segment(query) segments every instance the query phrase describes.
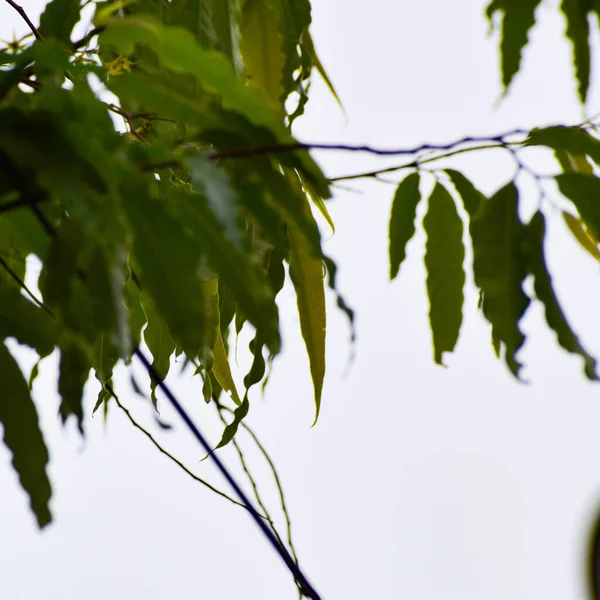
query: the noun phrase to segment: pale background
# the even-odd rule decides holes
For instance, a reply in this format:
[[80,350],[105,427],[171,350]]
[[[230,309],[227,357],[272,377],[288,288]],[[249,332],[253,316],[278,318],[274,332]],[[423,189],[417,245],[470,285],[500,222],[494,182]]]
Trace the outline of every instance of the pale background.
[[[313,430],[311,389],[291,288],[281,294],[286,352],[278,358],[264,401],[256,393],[249,418],[278,465],[292,513],[294,536],[304,569],[324,599],[491,600],[584,599],[583,560],[587,530],[600,496],[600,388],[584,382],[579,361],[559,350],[537,307],[529,313],[525,329],[532,335],[523,353],[529,385],[517,384],[493,355],[487,325],[475,312],[475,297],[469,292],[466,321],[456,353],[448,359],[449,370],[434,366],[428,329],[421,235],[411,244],[398,281],[387,282],[387,225],[393,186],[367,181],[352,184],[353,192],[338,191],[329,207],[338,228],[325,247],[341,263],[339,284],[358,314],[356,360],[347,374],[348,332],[343,316],[331,312],[328,353],[329,367],[320,422]],[[51,453],[54,523],[40,534],[12,470],[8,453],[0,448],[0,597],[7,600],[164,600],[257,598],[262,600],[296,598],[291,577],[245,513],[193,482],[151,446],[114,405],[105,426],[101,416],[86,419],[87,438],[82,442],[73,425],[63,430],[57,419],[56,356],[44,362],[34,393]],[[400,2],[313,0],[314,36],[318,50],[346,106],[348,122],[317,78],[308,112],[296,131],[301,140],[399,146],[448,141],[469,134],[494,134],[511,128],[580,120],[563,22],[550,3],[541,8],[522,72],[507,99],[497,106],[500,91],[496,40],[488,39],[482,0]],[[591,350],[600,355],[600,324],[597,318],[598,268],[566,234],[558,213],[550,211],[550,264],[560,296],[576,330]],[[224,485],[207,462],[196,463],[203,453],[164,404],[163,416],[176,430],[162,433],[154,426],[149,405],[131,392],[125,375],[120,377],[121,398],[161,441],[199,474]],[[450,164],[466,171],[486,193],[492,193],[513,175],[511,158],[490,153],[465,157]],[[202,406],[199,382],[187,376],[172,378],[174,388],[214,443],[220,434],[213,415]],[[332,177],[374,166],[370,157],[322,152],[318,156]],[[270,506],[277,511],[277,498],[268,472],[246,438],[242,438]],[[0,38],[27,31],[10,6],[0,2]],[[45,2],[24,2],[34,22]],[[545,170],[554,166],[539,152],[532,159]],[[589,102],[591,114],[600,108],[596,87]],[[237,464],[229,448],[221,454],[229,465]],[[22,364],[29,370],[33,357],[22,352]],[[95,386],[88,395],[87,408],[92,408]],[[533,202],[536,190],[524,181]],[[240,356],[249,338],[241,336]]]

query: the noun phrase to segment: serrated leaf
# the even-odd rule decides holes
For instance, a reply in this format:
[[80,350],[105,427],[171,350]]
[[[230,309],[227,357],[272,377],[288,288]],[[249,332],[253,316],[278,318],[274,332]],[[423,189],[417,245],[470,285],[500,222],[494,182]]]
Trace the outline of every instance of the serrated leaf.
[[557,176],[556,179],[560,192],[574,204],[594,239],[600,239],[600,203],[597,201],[600,196],[600,179],[593,176],[582,174],[570,173]]
[[88,379],[91,367],[89,359],[84,348],[73,340],[62,344],[60,351],[60,371],[58,388],[61,399],[61,403],[59,407],[59,414],[64,425],[69,416],[74,415],[77,419],[79,431],[83,436],[83,393],[85,385]]
[[[315,255],[301,230],[292,224],[288,230],[290,251],[290,274],[296,293],[301,330],[308,355],[314,390],[315,404],[315,423],[318,418],[320,409],[325,367],[326,313],[324,285],[324,267],[321,255]],[[314,221],[307,200],[305,210],[306,216]]]
[[277,15],[274,8],[265,0],[247,0],[242,11],[241,28],[241,52],[246,69],[245,73],[251,85],[254,85],[263,90],[266,96],[276,103],[281,104],[284,92],[282,82],[285,59],[282,49],[283,39],[278,29]]
[[460,196],[463,202],[463,205],[470,218],[473,218],[477,213],[485,200],[485,196],[474,186],[472,182],[461,173],[452,169],[446,169],[445,171],[450,178],[456,190]]
[[408,175],[399,185],[396,190],[392,205],[389,227],[389,247],[390,269],[390,279],[392,280],[397,276],[400,266],[406,255],[406,247],[415,232],[415,222],[417,206],[421,199],[419,188],[420,179],[419,172]]
[[583,155],[588,155],[595,163],[600,164],[600,141],[581,128],[576,127],[558,126],[553,126],[545,128],[532,130],[526,142],[527,145],[533,146],[537,146],[541,145],[546,146],[556,151],[565,151],[574,156]]
[[583,222],[569,213],[563,212],[563,218],[567,226],[575,238],[579,243],[583,249],[587,251],[592,257],[599,261],[600,261],[600,251],[598,248],[598,241],[591,236],[587,230]]
[[427,237],[426,243],[425,264],[427,275],[427,288],[430,306],[429,317],[433,340],[435,362],[443,366],[443,353],[453,351],[458,340],[462,319],[462,310],[464,298],[463,291],[465,280],[464,262],[465,252],[463,241],[463,224],[451,195],[442,184],[438,182],[428,200],[428,208],[423,224]]
[[486,14],[491,24],[496,13],[499,12],[503,13],[501,28],[500,44],[502,81],[506,93],[513,79],[520,67],[522,50],[528,44],[528,33],[535,23],[535,12],[542,0],[492,0],[486,10]]
[[475,283],[483,293],[482,309],[486,319],[492,324],[493,334],[503,343],[505,350],[505,360],[512,373],[518,378],[521,365],[516,359],[516,355],[526,339],[519,328],[519,323],[528,308],[530,301],[523,291],[522,284],[527,274],[522,255],[521,247],[524,229],[518,213],[518,190],[512,181],[486,202],[476,218],[471,222],[471,234],[473,246],[473,264]]
[[187,73],[194,75],[203,88],[212,93],[216,93],[222,98],[225,108],[230,108],[243,115],[256,125],[261,125],[274,130],[281,130],[277,109],[255,88],[248,87],[236,77],[232,67],[221,53],[202,49],[188,30],[180,27],[166,27],[152,17],[145,15],[123,18],[112,18],[107,21],[105,30],[100,37],[100,43],[114,46],[124,55],[132,55],[135,43],[147,45],[155,52],[164,66],[177,73]]
[[597,380],[598,376],[596,372],[596,361],[583,347],[567,321],[554,291],[550,274],[547,268],[544,249],[545,233],[545,218],[538,210],[526,227],[526,239],[527,257],[530,271],[534,276],[534,287],[537,298],[544,304],[547,323],[556,334],[559,344],[566,350],[583,358],[584,362],[584,371],[587,377],[592,380]]
[[80,19],[80,0],[51,0],[46,6],[40,17],[40,24],[38,29],[41,35],[46,39],[55,38],[65,43],[70,42],[71,33],[74,27]]
[[563,0],[561,4],[561,9],[565,17],[566,23],[566,35],[572,43],[573,47],[574,65],[576,78],[578,82],[578,90],[581,103],[585,104],[586,99],[589,86],[590,74],[590,50],[589,39],[590,35],[588,18],[591,12],[599,10],[594,5],[594,0]]
[[223,390],[229,393],[232,399],[238,406],[242,404],[232,375],[230,366],[220,329],[219,329],[216,343],[213,350],[214,362],[212,369],[212,373],[215,377]]
[[37,412],[29,392],[27,383],[18,365],[4,344],[0,344],[0,373],[2,373],[2,392],[0,396],[0,422],[2,426],[4,443],[12,454],[12,464],[19,477],[21,485],[29,497],[32,510],[36,516],[39,527],[42,528],[51,522],[52,517],[48,506],[51,495],[51,486],[46,472],[49,456],[39,425]]

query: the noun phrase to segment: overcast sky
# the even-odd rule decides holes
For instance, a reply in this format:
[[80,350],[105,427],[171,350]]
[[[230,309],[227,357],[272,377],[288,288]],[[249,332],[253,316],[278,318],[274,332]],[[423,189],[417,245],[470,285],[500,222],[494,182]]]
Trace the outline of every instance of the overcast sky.
[[[424,282],[421,233],[411,244],[398,281],[388,283],[387,230],[393,185],[364,180],[337,192],[329,207],[338,228],[325,247],[340,264],[339,284],[357,313],[356,360],[347,374],[348,332],[344,317],[331,308],[327,376],[320,422],[312,430],[312,393],[291,288],[281,294],[285,352],[277,360],[264,400],[255,394],[249,419],[278,465],[293,518],[293,533],[303,568],[324,599],[513,600],[584,598],[583,559],[588,524],[600,500],[600,388],[584,382],[580,361],[559,350],[536,305],[524,323],[530,337],[522,354],[528,386],[516,383],[492,352],[489,328],[475,310],[476,298],[470,288],[459,346],[445,369],[433,365]],[[38,532],[5,450],[0,448],[0,597],[9,600],[185,600],[197,598],[283,600],[297,597],[291,578],[243,510],[211,494],[158,453],[114,406],[105,425],[101,416],[86,419],[87,438],[82,442],[73,426],[62,429],[57,419],[56,356],[44,361],[34,393],[51,455],[54,524]],[[482,0],[401,2],[313,0],[313,34],[318,51],[345,105],[347,122],[321,82],[315,78],[309,110],[295,132],[304,141],[363,143],[394,147],[502,132],[513,128],[581,120],[562,23],[551,2],[542,8],[523,69],[506,100],[498,104],[500,93],[496,41],[488,37]],[[559,213],[549,209],[550,265],[558,292],[573,325],[590,350],[600,356],[600,322],[597,317],[598,267],[566,234]],[[162,415],[175,429],[161,433],[153,423],[150,406],[130,390],[125,372],[120,374],[121,398],[169,449],[200,475],[225,487],[181,424],[166,406]],[[515,169],[508,156],[490,153],[465,156],[448,164],[466,172],[488,194],[505,184]],[[172,378],[173,387],[214,443],[220,434],[214,415],[203,406],[199,382],[188,375]],[[331,177],[381,165],[365,155],[316,153]],[[266,499],[277,515],[278,498],[267,469],[247,438],[241,437]],[[27,32],[13,9],[0,2],[0,38]],[[543,170],[555,168],[538,150],[530,159]],[[24,2],[34,22],[45,2]],[[600,102],[597,86],[591,93],[590,113],[597,112]],[[535,201],[535,188],[523,181],[530,205]],[[221,454],[239,472],[232,449]],[[29,370],[33,357],[22,351],[22,365]],[[96,389],[92,386],[86,404],[91,409]],[[240,337],[240,356],[249,338]]]

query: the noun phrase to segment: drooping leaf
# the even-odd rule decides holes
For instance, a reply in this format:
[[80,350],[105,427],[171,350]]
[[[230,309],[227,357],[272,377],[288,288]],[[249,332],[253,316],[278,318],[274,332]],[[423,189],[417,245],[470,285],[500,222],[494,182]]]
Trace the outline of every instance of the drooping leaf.
[[240,424],[247,414],[249,410],[249,402],[247,394],[243,400],[240,406],[237,407],[234,412],[234,417],[231,423],[226,426],[223,433],[220,441],[215,449],[217,449],[226,446],[233,438],[237,432]]
[[485,196],[474,186],[472,182],[461,173],[453,169],[446,169],[445,171],[450,178],[453,184],[461,198],[465,209],[471,219],[477,214],[482,205],[485,200]]
[[596,372],[596,360],[586,351],[569,325],[554,291],[551,277],[546,264],[544,247],[545,235],[545,218],[538,210],[526,227],[526,254],[529,268],[534,277],[534,287],[537,298],[543,303],[547,322],[551,329],[556,333],[559,344],[567,351],[582,357],[584,361],[584,371],[587,377],[592,380],[597,380],[598,376]]
[[[325,368],[326,308],[325,304],[324,279],[324,267],[321,255],[315,255],[301,230],[291,225],[288,232],[290,249],[290,274],[296,293],[298,310],[302,334],[308,354],[315,398],[315,423],[319,416]],[[305,211],[308,218],[314,219],[310,213],[308,202],[306,200]]]
[[203,254],[199,242],[190,235],[187,225],[164,202],[153,196],[142,186],[138,185],[131,189],[124,206],[134,238],[133,243],[135,260],[141,270],[138,274],[143,289],[151,298],[157,310],[165,321],[173,339],[191,357],[196,356],[204,340],[204,305],[202,301],[202,283],[198,272]]
[[83,436],[83,408],[82,404],[84,387],[89,376],[91,366],[85,348],[74,340],[70,340],[62,344],[60,351],[60,372],[58,388],[61,399],[61,403],[59,407],[59,413],[64,424],[70,415],[76,416],[79,430]]
[[342,103],[333,84],[320,60],[315,48],[310,32],[307,31],[303,36],[305,47],[306,45],[306,50],[310,57],[312,62],[338,104],[343,111],[344,109]]
[[[148,347],[153,359],[152,365],[158,375],[164,380],[169,373],[171,357],[175,351],[176,344],[171,337],[167,326],[161,314],[157,311],[151,298],[148,295],[141,293],[141,302],[147,321],[147,325],[143,332],[144,341]],[[154,405],[157,406],[156,388],[158,384],[154,378],[150,378],[151,394],[151,398]]]
[[497,12],[502,13],[500,44],[502,81],[506,93],[513,79],[520,67],[522,51],[527,44],[529,31],[535,23],[535,12],[542,0],[492,0],[486,10],[486,15],[491,24]]
[[486,318],[492,325],[494,335],[505,347],[505,360],[512,373],[518,378],[521,365],[515,357],[526,339],[518,326],[530,302],[523,290],[522,285],[527,273],[521,250],[524,228],[518,213],[518,190],[512,182],[500,190],[486,202],[471,224],[471,234],[473,246],[473,264],[475,283],[483,293],[482,309]]
[[37,411],[30,395],[27,383],[18,365],[4,344],[0,344],[0,373],[2,373],[2,392],[0,396],[0,420],[3,432],[3,440],[12,455],[12,464],[19,477],[20,483],[29,497],[31,506],[40,528],[46,526],[52,519],[48,504],[51,496],[51,488],[46,469],[49,459],[48,451],[39,427]]
[[575,238],[579,243],[583,249],[587,251],[592,257],[599,261],[600,261],[600,251],[598,248],[598,242],[590,234],[581,220],[566,212],[562,212],[563,218],[567,226]]
[[241,402],[232,374],[220,329],[219,329],[216,343],[213,350],[214,362],[212,372],[223,390],[229,393],[233,401],[239,406]]
[[600,196],[600,179],[589,175],[574,173],[558,175],[556,178],[560,192],[566,197],[573,202],[590,233],[594,239],[600,239],[600,203],[597,201]]
[[463,241],[463,224],[451,195],[442,184],[438,182],[428,200],[428,209],[423,224],[427,237],[425,259],[425,265],[427,272],[427,286],[430,308],[429,317],[433,340],[435,362],[443,366],[443,352],[452,352],[457,342],[462,322],[462,310],[464,298],[463,291],[465,280],[464,262],[465,252]]
[[285,58],[282,50],[283,38],[278,29],[277,15],[274,8],[265,0],[247,0],[242,11],[241,30],[241,51],[246,69],[245,74],[251,84],[263,90],[266,96],[276,103],[281,104],[284,93],[282,83]]
[[74,27],[80,19],[80,0],[51,0],[46,6],[44,11],[40,17],[40,24],[38,29],[41,35],[46,39],[55,38],[66,44],[70,42],[71,33]]
[[418,173],[411,173],[397,187],[393,201],[389,226],[389,242],[390,276],[392,280],[397,276],[400,266],[406,255],[406,246],[415,232],[415,222],[417,206],[421,198],[419,187],[420,178]]
[[598,7],[593,0],[562,0],[561,8],[566,20],[566,35],[572,43],[573,47],[574,65],[576,78],[578,82],[578,90],[581,103],[585,104],[589,87],[590,73],[590,45],[589,41],[590,33],[588,20],[592,12],[599,12]]

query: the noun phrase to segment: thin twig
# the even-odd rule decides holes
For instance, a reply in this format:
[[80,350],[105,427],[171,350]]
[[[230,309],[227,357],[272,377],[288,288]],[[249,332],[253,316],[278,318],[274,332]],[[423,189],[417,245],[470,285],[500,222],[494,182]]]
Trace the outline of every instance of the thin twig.
[[25,11],[22,7],[12,0],[5,0],[9,5],[16,10],[26,23],[29,27],[36,39],[41,41],[45,41],[44,39],[30,19]]
[[[180,461],[159,444],[149,431],[137,422],[126,407],[121,403],[116,394],[111,393],[117,405],[127,416],[132,425],[143,433],[154,445],[159,451],[176,464],[189,476],[209,489],[213,492],[234,504],[239,506],[247,510],[245,505],[232,498],[192,472]],[[268,520],[264,515],[260,516]]]
[[54,318],[54,314],[44,305],[42,301],[38,299],[35,295],[27,286],[24,282],[8,264],[1,256],[0,258],[0,264],[14,281],[18,284],[20,288],[24,290],[36,304],[52,317]]
[[77,50],[82,47],[85,47],[91,40],[94,37],[100,33],[106,28],[103,27],[95,27],[87,33],[84,37],[79,40],[75,41],[72,45],[73,49]]

